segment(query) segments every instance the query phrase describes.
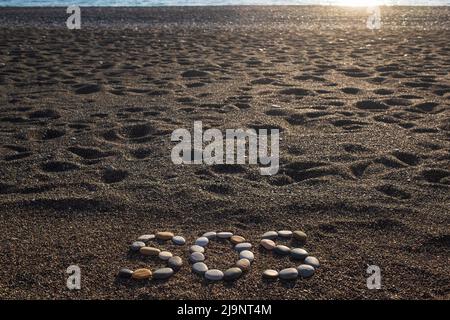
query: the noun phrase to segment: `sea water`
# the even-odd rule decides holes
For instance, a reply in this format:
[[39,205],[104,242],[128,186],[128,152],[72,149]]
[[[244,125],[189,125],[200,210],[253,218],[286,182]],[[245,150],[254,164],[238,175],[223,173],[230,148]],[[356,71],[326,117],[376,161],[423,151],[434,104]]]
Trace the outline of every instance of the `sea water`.
[[350,0],[0,0],[0,6],[67,6],[71,5],[86,6],[194,6],[241,5],[358,5],[367,6],[367,4],[388,5],[410,5],[414,6],[419,5],[424,6],[428,6],[450,5],[450,0],[364,0],[360,1]]

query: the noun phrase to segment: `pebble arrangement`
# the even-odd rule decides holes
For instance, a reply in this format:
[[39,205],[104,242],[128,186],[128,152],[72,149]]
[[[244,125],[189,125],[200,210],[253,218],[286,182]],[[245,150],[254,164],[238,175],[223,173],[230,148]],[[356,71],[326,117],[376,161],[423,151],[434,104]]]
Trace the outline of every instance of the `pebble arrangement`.
[[[233,281],[239,278],[243,272],[249,270],[250,266],[254,259],[254,254],[250,250],[253,246],[241,236],[235,235],[230,232],[215,232],[211,231],[204,234],[195,241],[195,244],[190,247],[190,260],[192,264],[192,268],[193,272],[202,276],[209,281],[218,281],[222,280],[229,281]],[[204,254],[206,245],[207,246],[211,240],[215,239],[222,239],[227,240],[232,244],[235,251],[237,251],[239,257],[234,267],[232,267],[223,272],[223,271],[216,269],[209,269],[207,265],[204,262],[206,258]]]
[[163,251],[155,247],[150,246],[150,242],[158,240],[163,241],[171,241],[176,245],[184,245],[186,242],[184,238],[180,236],[176,236],[171,232],[164,231],[166,232],[158,232],[155,234],[150,234],[142,235],[134,242],[130,246],[130,251],[137,252],[145,256],[156,256],[161,260],[167,262],[167,267],[158,269],[153,272],[147,268],[141,268],[133,271],[127,268],[120,269],[118,275],[121,278],[132,278],[138,280],[142,280],[151,278],[156,279],[166,279],[170,277],[183,266],[183,261],[181,257],[175,256],[169,251]]
[[302,231],[296,231],[282,230],[280,231],[269,231],[263,234],[260,244],[265,250],[274,252],[276,254],[283,256],[289,256],[294,260],[299,261],[303,261],[303,264],[301,264],[297,267],[286,268],[278,272],[278,271],[272,269],[268,269],[263,272],[262,276],[267,279],[272,280],[278,279],[287,280],[294,280],[299,277],[304,278],[308,278],[312,276],[320,265],[319,261],[316,257],[310,256],[306,250],[302,248],[291,248],[284,245],[276,244],[274,240],[280,238],[287,239],[291,239],[293,238],[302,244],[302,245],[306,243],[307,235]]
[[[254,258],[251,245],[244,237],[228,232],[213,232],[205,232],[201,237],[197,238],[194,243],[189,249],[190,254],[189,259],[192,264],[192,271],[210,281],[233,281],[239,278],[244,272],[249,270]],[[260,246],[266,250],[281,256],[285,256],[302,263],[296,267],[286,268],[280,271],[272,269],[267,269],[262,273],[263,278],[270,280],[280,279],[285,280],[294,280],[299,277],[310,278],[320,266],[319,260],[315,257],[310,255],[304,248],[298,247],[292,248],[275,242],[276,239],[295,240],[303,246],[306,242],[307,236],[303,231],[296,231],[282,230],[280,231],[268,231],[261,236]],[[169,251],[163,251],[149,244],[153,241],[171,241],[174,245],[183,246],[187,241],[181,236],[175,235],[171,232],[164,231],[153,234],[142,235],[130,245],[130,250],[145,256],[154,256],[167,263],[167,267],[161,268],[154,271],[147,268],[140,268],[133,271],[127,268],[120,269],[117,277],[140,280],[147,279],[168,279],[184,265],[181,257],[175,256]],[[205,249],[210,242],[216,239],[227,240],[233,245],[233,249],[238,253],[238,259],[234,266],[224,271],[216,269],[209,269],[205,262]]]

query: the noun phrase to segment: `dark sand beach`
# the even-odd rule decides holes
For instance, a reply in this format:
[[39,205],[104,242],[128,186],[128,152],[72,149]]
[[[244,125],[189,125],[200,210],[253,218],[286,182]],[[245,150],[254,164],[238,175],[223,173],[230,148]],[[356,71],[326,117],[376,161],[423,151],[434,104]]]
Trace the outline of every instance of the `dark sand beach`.
[[[82,8],[82,30],[67,30],[65,8],[0,8],[0,299],[450,299],[450,22],[450,8],[410,7],[381,8],[383,28],[373,31],[366,29],[366,9],[303,7],[200,7],[192,8]],[[245,237],[254,245],[255,261],[250,271],[236,282],[208,284],[193,273],[187,260],[188,246],[164,246],[184,259],[185,266],[168,281],[122,281],[115,278],[119,268],[162,267],[165,263],[131,254],[128,247],[139,235],[168,230],[185,237],[189,245],[206,231],[230,231]],[[171,131],[180,128],[191,129],[195,120],[201,120],[205,128],[278,128],[281,133],[279,174],[270,177],[261,175],[257,165],[174,165],[171,160]],[[322,262],[312,279],[268,283],[260,278],[263,270],[296,266],[289,258],[280,259],[258,249],[260,235],[269,230],[303,230],[309,235],[305,248]],[[209,267],[224,269],[236,262],[236,253],[224,244],[212,243],[207,250]],[[82,290],[72,292],[66,288],[66,267],[75,264],[82,268]],[[382,290],[368,290],[366,269],[371,264],[382,268]]]

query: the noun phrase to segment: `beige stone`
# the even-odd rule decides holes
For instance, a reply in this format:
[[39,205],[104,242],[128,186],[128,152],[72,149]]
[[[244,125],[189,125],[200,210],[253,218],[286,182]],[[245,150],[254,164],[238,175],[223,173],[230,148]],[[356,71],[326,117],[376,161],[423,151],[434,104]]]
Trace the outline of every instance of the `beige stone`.
[[237,267],[244,271],[248,271],[250,268],[251,264],[249,260],[244,258],[245,259],[241,259],[236,262],[236,267]]
[[236,244],[237,244],[241,243],[245,241],[245,238],[241,236],[235,235],[230,238],[231,243]]
[[144,268],[140,268],[140,269],[135,270],[132,275],[132,278],[138,280],[149,279],[152,275],[152,271],[148,269]]
[[268,269],[263,272],[263,277],[267,279],[273,280],[278,278],[278,272],[276,270]]
[[305,233],[302,231],[294,231],[293,234],[294,238],[299,241],[304,243],[305,242],[306,242],[307,237],[306,233]]
[[158,256],[160,254],[161,250],[153,247],[143,247],[140,249],[140,253],[147,256]]
[[276,246],[275,242],[269,239],[262,239],[260,243],[262,247],[263,246],[266,250],[273,250]]
[[162,240],[171,240],[174,236],[175,235],[171,232],[159,232],[156,234],[156,238]]

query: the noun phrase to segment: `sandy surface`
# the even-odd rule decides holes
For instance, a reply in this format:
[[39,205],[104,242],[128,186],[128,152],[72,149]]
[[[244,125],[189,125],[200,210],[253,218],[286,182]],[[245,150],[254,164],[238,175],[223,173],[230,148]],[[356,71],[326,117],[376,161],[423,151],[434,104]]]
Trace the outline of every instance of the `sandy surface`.
[[[383,28],[375,33],[365,29],[366,11],[329,8],[246,8],[82,9],[82,30],[70,31],[65,28],[66,9],[0,9],[0,298],[190,299],[280,299],[383,298],[449,299],[450,198],[450,73],[450,8],[382,8]],[[185,267],[167,282],[118,281],[114,276],[120,267],[148,266],[153,269],[165,264],[128,254],[128,244],[141,234],[167,230],[185,236],[190,244],[206,230],[230,230],[247,238],[256,246],[263,231],[301,228],[310,236],[305,248],[323,263],[313,278],[292,283],[268,283],[261,280],[262,270],[297,265],[287,259],[278,259],[256,249],[256,260],[250,272],[234,284],[206,284]],[[261,177],[257,166],[182,166],[172,164],[170,134],[175,128],[192,128],[193,120],[201,120],[208,128],[279,128],[283,134],[280,147],[281,167],[278,176]],[[227,245],[213,243],[207,250],[209,267],[226,268],[237,258]],[[67,266],[77,263],[82,269],[82,290],[73,293],[65,288]],[[366,289],[366,267],[375,264],[382,268],[382,289],[377,291]],[[165,246],[186,259],[187,247]],[[204,71],[202,77],[183,77],[186,70]]]

